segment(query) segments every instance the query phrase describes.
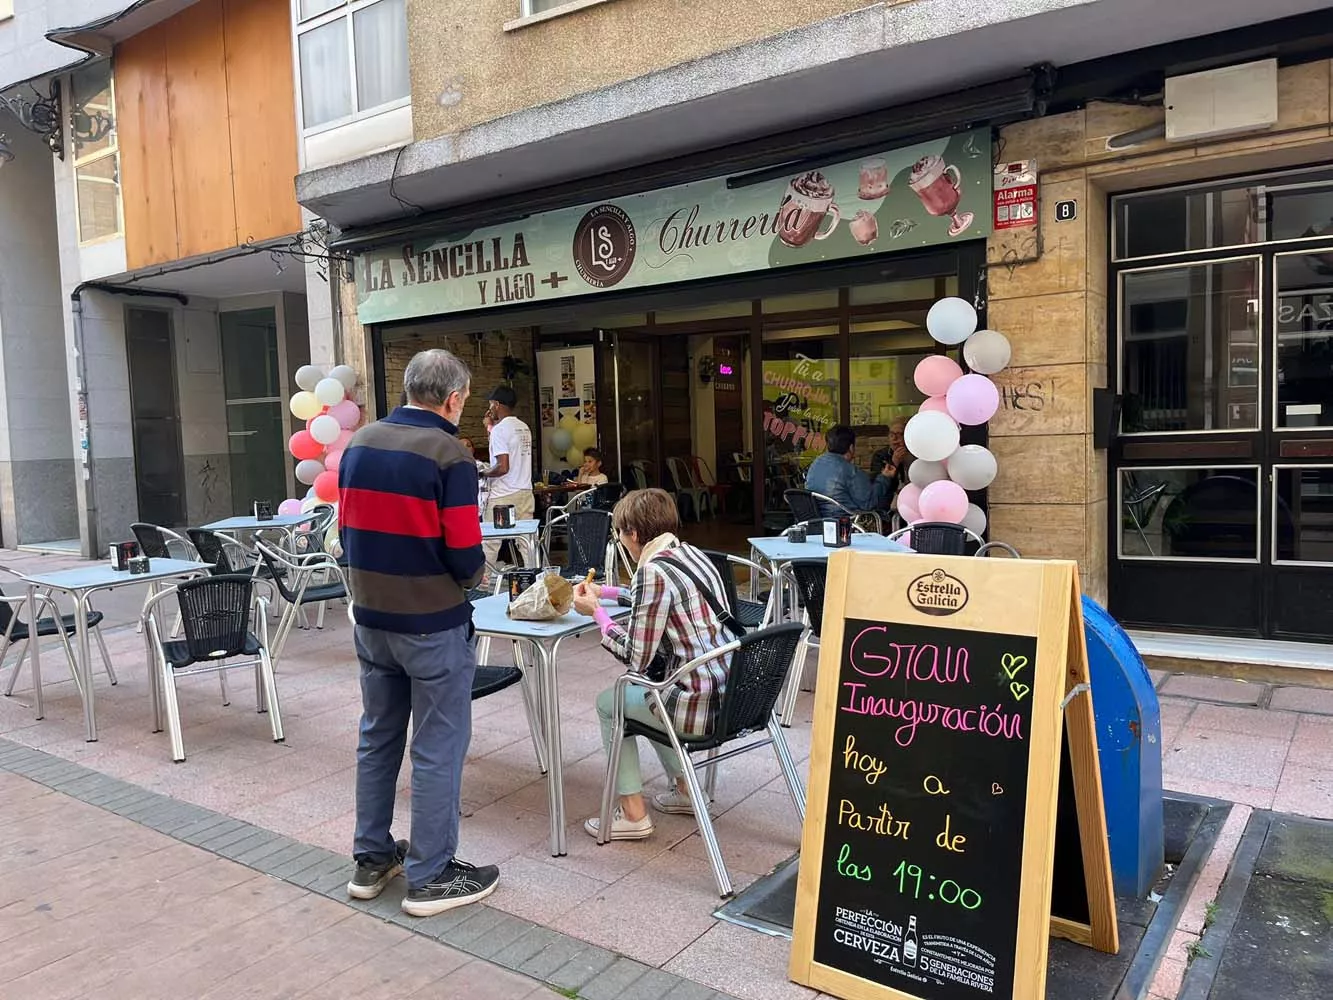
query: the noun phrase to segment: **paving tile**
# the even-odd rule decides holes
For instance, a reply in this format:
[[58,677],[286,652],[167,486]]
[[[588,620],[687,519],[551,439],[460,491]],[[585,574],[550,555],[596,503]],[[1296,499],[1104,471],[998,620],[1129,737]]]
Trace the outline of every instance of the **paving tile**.
[[489,960],[504,967],[517,970],[549,945],[563,938],[559,933],[543,926],[533,924],[526,932],[513,941],[489,956]]
[[1180,674],[1168,678],[1161,687],[1161,694],[1203,701],[1222,702],[1232,704],[1259,705],[1266,691],[1266,686],[1240,680]]
[[547,980],[557,971],[567,965],[584,952],[598,950],[589,945],[568,936],[559,934],[557,938],[530,958],[520,964],[517,971],[537,979]]
[[[507,922],[516,919],[503,912],[486,907],[473,914],[471,918],[444,933],[439,935],[439,939],[453,947],[470,952],[470,946],[494,929]],[[473,907],[465,907],[457,909],[469,909],[475,907],[474,903]]]
[[1288,740],[1294,734],[1299,716],[1295,712],[1205,703],[1200,703],[1195,708],[1188,721],[1189,728],[1207,731],[1226,732]]
[[745,1000],[808,1000],[816,995],[814,991],[790,982],[786,976],[791,943],[785,939],[757,934],[735,925],[720,922],[668,963],[665,970]]
[[464,949],[479,958],[493,960],[495,955],[538,927],[533,922],[502,913],[503,920],[486,931],[481,937],[472,939]]
[[620,1000],[630,988],[651,969],[647,966],[624,957],[617,959],[607,968],[598,974],[580,989],[580,996],[589,1000]]
[[[743,871],[758,876],[770,871],[777,865],[799,851],[802,827],[790,797],[785,791],[779,792],[760,791],[753,794],[715,820],[714,829],[729,871]],[[685,854],[703,861],[707,861],[707,853],[701,837],[696,832],[672,849],[672,854]]]
[[1333,716],[1333,689],[1321,689],[1291,686],[1276,688],[1273,692],[1270,701],[1271,708],[1325,716]]
[[533,995],[546,993],[537,982],[512,971],[497,968],[486,963],[475,961],[461,966],[434,984],[411,995],[436,1000],[440,997],[457,997],[469,1000],[522,1000]]
[[633,982],[618,996],[618,1000],[661,1000],[673,989],[683,982],[678,976],[655,969],[649,969],[644,975]]
[[611,966],[618,958],[617,954],[602,948],[592,946],[579,951],[571,960],[549,975],[545,977],[545,981],[562,990],[581,991],[582,987]]
[[400,943],[342,972],[319,985],[295,996],[308,997],[312,1000],[396,1000],[437,984],[471,960],[467,955],[416,935],[410,935]]
[[548,924],[579,907],[587,900],[606,888],[609,883],[568,869],[562,863],[564,859],[548,858],[545,862],[523,854],[509,859],[503,863],[498,889],[488,900],[488,905],[539,923]]
[[1333,768],[1314,768],[1289,763],[1283,774],[1273,802],[1273,808],[1278,811],[1325,819],[1333,819]]
[[1287,759],[1288,765],[1294,764],[1314,768],[1333,767],[1333,720],[1322,716],[1309,715],[1300,717]]
[[1264,787],[1276,787],[1288,750],[1288,740],[1202,729],[1192,720],[1182,731],[1174,746],[1163,755],[1163,774]]
[[1202,796],[1264,809],[1273,808],[1276,787],[1263,787],[1164,773],[1163,780],[1164,786],[1167,790]]

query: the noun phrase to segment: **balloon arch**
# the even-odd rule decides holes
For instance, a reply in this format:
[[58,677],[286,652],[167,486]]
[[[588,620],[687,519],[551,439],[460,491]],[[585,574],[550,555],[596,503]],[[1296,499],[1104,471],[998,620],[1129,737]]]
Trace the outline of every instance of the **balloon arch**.
[[352,395],[358,380],[358,373],[348,365],[337,365],[325,374],[313,364],[297,369],[294,379],[299,389],[289,400],[289,411],[298,419],[306,421],[306,427],[292,435],[289,441],[289,451],[297,462],[295,474],[297,480],[310,488],[304,499],[290,498],[280,504],[279,513],[296,514],[317,503],[337,504],[338,495],[338,469],[342,456],[363,416],[362,410]]

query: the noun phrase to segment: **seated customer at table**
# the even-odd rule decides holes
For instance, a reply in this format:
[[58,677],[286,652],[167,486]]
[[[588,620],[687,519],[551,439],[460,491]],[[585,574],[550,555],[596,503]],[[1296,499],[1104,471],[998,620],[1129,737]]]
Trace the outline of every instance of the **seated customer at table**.
[[591,447],[583,449],[583,461],[579,468],[575,481],[578,485],[593,486],[600,486],[608,483],[608,478],[602,470],[603,456],[599,449]]
[[[625,663],[630,673],[645,674],[659,652],[667,677],[685,663],[731,641],[708,602],[680,569],[664,569],[663,561],[684,567],[709,588],[722,607],[726,600],[721,580],[704,552],[676,538],[680,518],[674,499],[663,490],[654,488],[628,492],[613,510],[613,529],[638,566],[627,594],[632,610],[625,626],[613,622],[598,600],[625,597],[624,589],[579,583],[575,590],[575,610],[598,619],[604,647]],[[681,679],[662,695],[670,719],[656,717],[645,689],[633,685],[625,689],[625,717],[661,730],[669,723],[679,735],[704,735],[711,729],[726,681],[730,658],[718,658]],[[627,739],[622,747],[615,787],[620,800],[613,814],[611,840],[635,840],[649,837],[655,830],[644,801],[638,749],[635,739]],[[663,812],[693,814],[681,763],[670,746],[651,743],[673,785],[652,798],[654,807]],[[595,700],[605,748],[610,749],[615,687],[603,691]],[[587,819],[584,830],[597,837],[599,818]]]
[[[816,458],[807,471],[805,486],[807,490],[827,497],[853,512],[888,509],[894,496],[896,469],[891,463],[884,463],[873,478],[855,465],[855,432],[847,425],[834,425],[827,434],[827,451]],[[824,516],[834,516],[839,512],[826,504],[822,504]]]

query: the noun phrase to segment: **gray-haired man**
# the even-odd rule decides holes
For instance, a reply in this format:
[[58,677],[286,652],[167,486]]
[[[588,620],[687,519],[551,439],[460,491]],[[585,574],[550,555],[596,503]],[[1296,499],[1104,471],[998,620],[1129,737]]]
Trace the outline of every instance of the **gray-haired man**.
[[[457,424],[471,388],[467,365],[445,350],[419,352],[408,364],[404,378],[408,404],[356,433],[339,468],[341,541],[349,563],[363,704],[357,757],[355,858],[358,866],[347,890],[353,898],[374,899],[400,870],[405,870],[409,887],[401,909],[413,916],[428,916],[487,897],[498,882],[498,868],[467,865],[456,858],[462,771],[471,735],[471,690],[476,666],[467,589],[479,581],[483,567],[475,464],[457,439]],[[411,842],[395,841],[390,832],[397,780],[406,743],[409,716],[412,722]]]

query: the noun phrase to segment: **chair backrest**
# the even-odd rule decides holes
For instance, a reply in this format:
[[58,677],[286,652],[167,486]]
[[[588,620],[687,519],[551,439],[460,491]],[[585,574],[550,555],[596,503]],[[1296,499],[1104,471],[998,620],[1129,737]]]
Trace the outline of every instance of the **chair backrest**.
[[739,595],[734,573],[734,566],[726,553],[714,550],[702,550],[717,571],[722,582],[727,607],[735,614],[739,606]]
[[322,536],[328,528],[336,514],[336,509],[332,504],[323,503],[313,506],[310,513],[318,516],[312,521],[307,523],[305,530],[312,534],[320,536],[322,546]]
[[732,654],[725,688],[719,707],[713,735],[717,743],[763,730],[768,724],[775,705],[785,685],[803,629],[801,623],[789,622],[748,633],[739,640],[739,646]]
[[611,536],[611,514],[605,511],[588,509],[572,512],[566,517],[569,534],[569,557],[568,570],[571,575],[585,575],[589,569],[605,570],[606,552]]
[[944,522],[917,522],[911,526],[911,546],[914,551],[924,554],[955,556],[966,555],[967,531],[962,525]]
[[825,515],[816,499],[814,494],[807,490],[799,489],[787,489],[783,495],[784,499],[797,523],[824,519]]
[[283,599],[289,603],[297,603],[297,593],[286,584],[286,567],[280,564],[273,556],[267,546],[262,544],[256,544],[256,551],[268,570],[272,582],[279,592]]
[[717,481],[706,461],[701,457],[696,455],[689,458],[692,474],[696,484],[705,488],[717,485]]
[[242,573],[246,572],[246,567],[237,564],[233,559],[222,536],[215,532],[205,529],[188,529],[188,536],[204,561],[212,566],[214,575]]
[[594,496],[591,503],[593,509],[610,511],[614,506],[624,495],[627,489],[621,482],[609,482],[595,488]]
[[142,554],[152,559],[167,559],[172,558],[167,545],[167,540],[162,529],[157,526],[140,522],[131,524],[131,530],[134,535]]
[[630,489],[635,490],[648,488],[650,484],[645,461],[641,460],[633,460],[625,465],[624,472],[630,483]]
[[182,582],[176,587],[181,616],[181,625],[190,656],[194,661],[205,661],[240,655],[244,650],[248,632],[253,590],[253,578],[243,575],[218,575]]
[[[8,601],[0,601],[0,635],[9,630],[11,620],[14,616],[14,612]],[[0,589],[0,597],[5,596],[2,589]]]
[[822,616],[824,604],[827,564],[826,560],[810,559],[794,560],[788,564],[791,575],[795,583],[801,604],[805,607],[812,633],[818,638],[822,632]]
[[675,490],[680,491],[691,489],[694,485],[685,462],[677,457],[667,457],[667,464],[669,473],[672,479]]

